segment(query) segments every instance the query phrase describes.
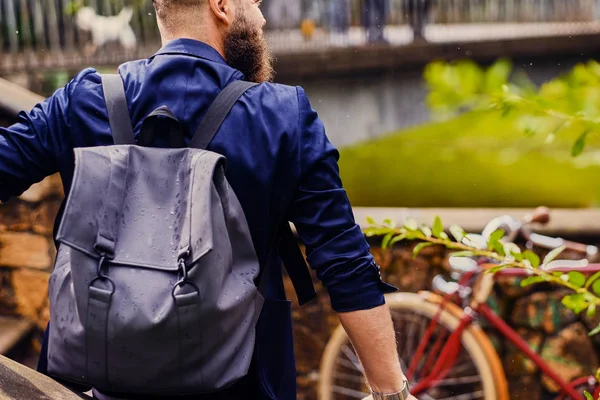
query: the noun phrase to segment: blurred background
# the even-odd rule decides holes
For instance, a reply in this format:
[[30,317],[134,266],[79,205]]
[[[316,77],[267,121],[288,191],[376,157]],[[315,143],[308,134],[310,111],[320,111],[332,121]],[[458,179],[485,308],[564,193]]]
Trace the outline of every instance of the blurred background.
[[[400,221],[409,215],[428,223],[435,214],[479,232],[490,219],[505,212],[522,217],[528,209],[542,205],[555,209],[551,225],[539,231],[600,244],[600,137],[600,65],[597,61],[600,49],[600,0],[264,0],[261,7],[267,21],[266,35],[275,57],[276,82],[305,87],[312,105],[323,120],[330,140],[340,149],[340,172],[360,224],[373,211]],[[0,124],[13,123],[19,109],[26,109],[64,85],[82,68],[93,67],[103,72],[114,71],[121,62],[150,56],[161,46],[151,0],[0,0]],[[63,198],[58,177],[52,177],[18,199],[0,206],[0,316],[0,336],[11,336],[0,344],[0,352],[33,366],[39,346],[39,334],[48,320],[45,284],[55,255],[51,236],[53,219]],[[319,304],[294,312],[299,369],[300,398],[314,399],[319,378],[319,360],[337,320],[331,313],[321,287]],[[389,269],[390,280],[403,290],[428,289],[436,271],[448,269],[445,252],[431,253],[415,260],[401,252],[391,257],[374,249],[379,263]],[[542,392],[556,389],[541,386],[538,372],[515,367],[515,354],[503,348],[505,368],[513,373],[512,383],[523,398],[540,398]],[[594,350],[568,364],[576,377],[599,366]],[[531,302],[524,291],[505,296],[510,304]],[[538,312],[556,308],[560,301],[548,294]],[[600,346],[584,335],[575,337],[579,346]],[[554,337],[575,322],[543,334]]]
[[[540,204],[556,207],[589,207],[597,204],[599,195],[596,180],[598,168],[592,133],[589,138],[592,146],[577,160],[569,155],[570,132],[563,132],[548,144],[545,136],[524,137],[515,117],[499,118],[493,113],[463,112],[440,118],[435,95],[441,85],[457,85],[453,89],[468,92],[481,80],[490,64],[502,58],[512,64],[496,84],[519,78],[518,85],[532,84],[538,87],[571,71],[574,66],[594,58],[600,33],[600,2],[593,0],[265,0],[261,6],[267,21],[267,37],[276,58],[277,82],[303,85],[326,126],[331,141],[342,150],[342,174],[351,199],[356,206],[530,207]],[[114,0],[1,0],[0,5],[0,75],[45,96],[68,81],[77,71],[88,66],[109,71],[125,60],[150,56],[160,45],[151,2]],[[463,70],[450,77],[451,68],[429,68],[436,61],[462,62]],[[104,31],[112,17],[121,31],[111,39]],[[473,68],[464,67],[464,60],[473,64]]]

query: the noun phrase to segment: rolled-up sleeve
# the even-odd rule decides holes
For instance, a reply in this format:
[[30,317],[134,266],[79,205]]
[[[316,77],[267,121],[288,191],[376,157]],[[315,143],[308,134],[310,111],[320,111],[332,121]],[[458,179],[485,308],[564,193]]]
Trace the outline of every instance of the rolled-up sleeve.
[[315,110],[312,109],[303,89],[297,88],[299,107],[299,137],[298,151],[299,185],[292,206],[290,218],[306,248],[308,262],[328,291],[333,309],[338,312],[346,312],[373,308],[385,303],[384,293],[396,291],[394,287],[382,282],[378,268],[369,250],[369,246],[364,235],[354,219],[351,206],[341,180],[338,167],[339,153],[327,138],[324,127]]

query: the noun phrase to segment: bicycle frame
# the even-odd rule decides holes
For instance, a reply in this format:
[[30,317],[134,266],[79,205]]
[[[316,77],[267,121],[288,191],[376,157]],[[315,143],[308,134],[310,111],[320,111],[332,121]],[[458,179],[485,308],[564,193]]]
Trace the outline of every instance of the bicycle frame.
[[[427,360],[424,369],[428,374],[411,389],[412,394],[417,395],[444,378],[450,371],[458,355],[461,344],[460,339],[463,332],[475,321],[479,318],[485,319],[488,323],[499,331],[501,335],[507,339],[517,348],[536,364],[541,371],[561,387],[557,399],[561,399],[565,396],[569,396],[573,400],[585,400],[585,396],[576,391],[576,386],[586,383],[591,377],[583,377],[570,382],[566,381],[557,373],[530,347],[526,341],[505,322],[485,303],[480,303],[472,308],[466,309],[464,315],[460,320],[458,327],[445,339],[438,338],[434,346],[433,355],[442,347],[437,360]],[[439,320],[439,315],[444,309],[446,304],[454,294],[450,294],[443,297],[439,305],[438,315],[432,321],[428,327],[422,341],[418,347],[412,362],[406,373],[409,380],[415,371],[418,360],[422,357],[426,346]],[[593,399],[597,399],[600,394],[600,387],[596,387]],[[502,275],[518,275],[524,273],[521,271],[514,273],[509,272]],[[471,278],[467,275],[461,279],[461,287],[464,280]]]

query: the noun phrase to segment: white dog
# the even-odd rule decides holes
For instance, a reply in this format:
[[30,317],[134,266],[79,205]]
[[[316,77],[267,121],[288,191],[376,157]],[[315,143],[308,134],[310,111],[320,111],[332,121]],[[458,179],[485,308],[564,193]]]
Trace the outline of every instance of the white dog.
[[100,47],[110,42],[118,41],[126,49],[132,49],[136,47],[136,37],[129,23],[133,15],[133,9],[130,7],[124,7],[118,15],[109,17],[98,15],[92,7],[83,7],[76,12],[76,24],[82,30],[91,32],[92,36],[92,45],[91,52],[96,51]]

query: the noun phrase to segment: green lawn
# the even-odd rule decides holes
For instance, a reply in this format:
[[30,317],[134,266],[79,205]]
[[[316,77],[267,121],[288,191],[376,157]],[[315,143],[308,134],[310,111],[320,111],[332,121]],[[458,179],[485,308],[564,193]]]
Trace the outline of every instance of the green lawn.
[[341,155],[340,163],[341,175],[353,206],[394,207],[534,207],[542,204],[551,207],[588,207],[600,205],[600,140],[597,136],[589,138],[587,147],[581,155],[575,158],[569,152],[577,137],[575,132],[562,133],[547,145],[545,135],[528,137],[516,129],[513,120],[489,113],[482,114],[470,113],[449,121],[424,125],[393,133],[379,139],[340,149]]

